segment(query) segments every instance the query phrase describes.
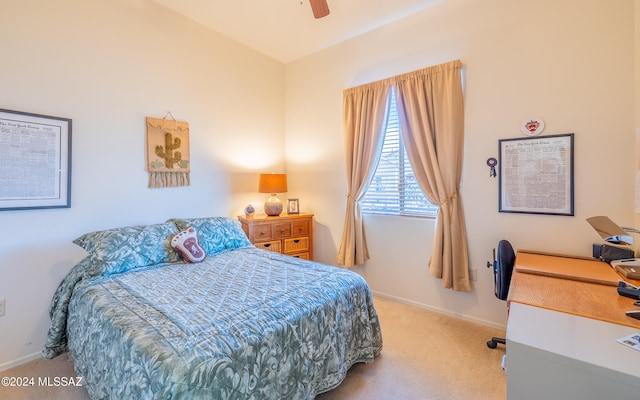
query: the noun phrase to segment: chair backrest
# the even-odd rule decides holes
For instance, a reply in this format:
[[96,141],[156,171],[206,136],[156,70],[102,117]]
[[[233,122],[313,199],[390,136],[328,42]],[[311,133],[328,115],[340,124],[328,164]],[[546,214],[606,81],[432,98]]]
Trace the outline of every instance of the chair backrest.
[[495,294],[496,297],[502,300],[506,300],[508,295],[511,278],[515,262],[515,254],[512,246],[508,240],[500,240],[498,244],[496,258],[494,261],[494,272]]

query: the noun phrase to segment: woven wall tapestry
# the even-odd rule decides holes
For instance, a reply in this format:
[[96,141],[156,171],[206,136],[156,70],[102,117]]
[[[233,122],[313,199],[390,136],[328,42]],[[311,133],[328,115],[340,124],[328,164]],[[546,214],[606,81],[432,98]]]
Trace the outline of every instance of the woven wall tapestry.
[[189,139],[189,122],[176,121],[171,114],[167,113],[172,118],[168,120],[166,115],[163,119],[146,117],[147,141],[147,164],[149,175],[148,188],[190,186],[190,162]]

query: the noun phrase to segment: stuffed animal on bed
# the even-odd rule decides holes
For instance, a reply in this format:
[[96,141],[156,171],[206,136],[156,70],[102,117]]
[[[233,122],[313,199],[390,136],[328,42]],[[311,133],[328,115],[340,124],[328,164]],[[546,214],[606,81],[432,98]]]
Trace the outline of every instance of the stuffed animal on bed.
[[193,263],[197,263],[202,261],[206,258],[206,254],[202,247],[200,246],[196,232],[194,228],[189,228],[176,234],[171,241],[171,245],[181,256],[184,260]]

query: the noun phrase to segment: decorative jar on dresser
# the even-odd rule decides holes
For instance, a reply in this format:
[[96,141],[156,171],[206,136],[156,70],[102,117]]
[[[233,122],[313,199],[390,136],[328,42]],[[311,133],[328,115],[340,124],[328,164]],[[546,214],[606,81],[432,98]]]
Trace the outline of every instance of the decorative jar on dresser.
[[294,214],[288,214],[284,213],[279,216],[256,215],[251,218],[246,218],[242,216],[238,217],[247,236],[250,242],[259,248],[280,253],[291,256],[311,260],[313,259],[312,254],[313,244],[312,240],[313,234],[313,214],[306,213]]

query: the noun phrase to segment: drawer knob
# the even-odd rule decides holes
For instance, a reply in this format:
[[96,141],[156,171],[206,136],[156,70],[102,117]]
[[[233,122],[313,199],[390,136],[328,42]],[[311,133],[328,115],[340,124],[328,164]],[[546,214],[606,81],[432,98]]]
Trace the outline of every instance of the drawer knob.
[[262,231],[261,230],[260,235],[265,235],[265,233],[266,232]]
[[268,243],[263,245],[266,249],[267,248],[271,246],[271,243]]
[[282,228],[280,232],[284,234],[285,232],[284,228],[283,230]]

